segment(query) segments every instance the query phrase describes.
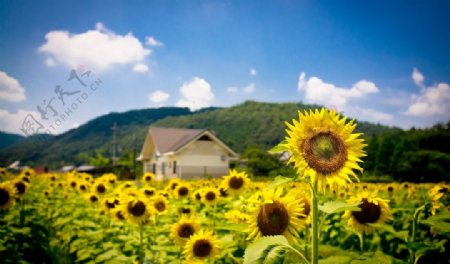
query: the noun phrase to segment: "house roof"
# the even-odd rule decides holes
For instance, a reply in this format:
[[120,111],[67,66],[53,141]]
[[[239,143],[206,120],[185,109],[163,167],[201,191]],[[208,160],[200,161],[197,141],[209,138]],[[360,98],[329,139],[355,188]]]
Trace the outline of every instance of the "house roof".
[[190,142],[205,131],[205,129],[187,129],[171,128],[151,127],[149,132],[152,137],[153,141],[157,148],[160,153],[174,152],[185,145]]
[[237,157],[237,154],[207,129],[190,129],[170,128],[154,127],[150,127],[149,131],[142,150],[140,158],[141,159],[148,157],[149,153],[144,152],[145,146],[149,143],[148,138],[150,137],[159,155],[172,154],[181,151],[191,143],[200,138],[206,135],[211,138],[220,145],[226,149],[229,154],[233,157]]

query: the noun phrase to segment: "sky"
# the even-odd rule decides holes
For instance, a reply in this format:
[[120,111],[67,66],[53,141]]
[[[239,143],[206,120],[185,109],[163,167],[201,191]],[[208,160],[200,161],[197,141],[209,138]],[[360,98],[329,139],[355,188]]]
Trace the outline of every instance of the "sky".
[[448,122],[450,118],[450,1],[265,1],[14,1],[0,0],[0,130],[25,135],[40,133],[58,134],[78,126],[100,115],[130,110],[166,106],[181,106],[196,110],[210,106],[228,107],[249,100],[267,102],[299,102],[322,105],[339,111],[353,118],[407,129],[413,127],[428,127],[438,122]]

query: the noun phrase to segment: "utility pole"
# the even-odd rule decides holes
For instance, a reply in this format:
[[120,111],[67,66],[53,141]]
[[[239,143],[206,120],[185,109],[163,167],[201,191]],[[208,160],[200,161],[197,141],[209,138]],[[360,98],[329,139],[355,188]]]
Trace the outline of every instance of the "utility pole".
[[113,133],[112,150],[112,159],[113,167],[117,166],[116,165],[117,158],[116,155],[116,151],[117,147],[116,146],[117,142],[116,141],[116,136],[117,124],[115,121],[112,128],[111,128]]
[[136,135],[135,131],[132,135],[133,145],[133,156],[132,154],[133,162],[132,160],[133,172],[135,177],[137,180],[136,169]]

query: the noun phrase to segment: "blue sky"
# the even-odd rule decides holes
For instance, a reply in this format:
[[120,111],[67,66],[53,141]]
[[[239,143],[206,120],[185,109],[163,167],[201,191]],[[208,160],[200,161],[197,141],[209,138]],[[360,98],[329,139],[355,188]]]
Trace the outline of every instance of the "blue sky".
[[[437,122],[447,122],[450,118],[450,1],[131,1],[58,1],[0,1],[0,130],[24,134],[21,129],[30,116],[41,130],[57,134],[84,123],[92,118],[106,113],[161,106],[187,106],[194,110],[208,106],[231,106],[247,100],[274,102],[299,102],[320,104],[337,109],[354,118],[406,128],[430,126]],[[72,68],[86,86],[74,79],[68,81]],[[44,110],[44,115],[38,111],[38,105]],[[60,93],[54,91],[58,84]]]

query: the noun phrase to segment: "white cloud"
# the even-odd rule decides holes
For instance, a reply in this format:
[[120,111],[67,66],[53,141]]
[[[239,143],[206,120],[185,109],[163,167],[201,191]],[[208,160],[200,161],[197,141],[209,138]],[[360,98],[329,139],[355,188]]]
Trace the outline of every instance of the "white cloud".
[[369,120],[374,121],[383,122],[390,121],[393,119],[393,115],[377,111],[373,109],[366,108],[356,107],[357,113],[362,117]]
[[133,70],[134,72],[143,73],[147,72],[149,69],[149,68],[146,64],[140,63],[135,65],[134,64]]
[[238,88],[236,87],[228,87],[227,90],[228,93],[230,93],[234,94],[238,92]]
[[146,36],[146,44],[150,46],[152,46],[159,47],[165,45],[162,42],[156,39],[152,36],[148,36],[147,38]]
[[[20,134],[25,136],[24,132],[21,131],[22,125],[27,115],[31,114],[32,115],[36,118],[40,117],[39,113],[31,111],[27,111],[20,109],[15,113],[10,113],[8,110],[0,109],[0,124],[1,130],[6,132]],[[44,129],[40,129],[38,133],[45,133]]]
[[415,84],[419,86],[420,87],[424,87],[423,83],[424,79],[424,77],[422,73],[416,68],[414,68],[412,74],[412,78]]
[[150,102],[156,104],[161,105],[169,99],[170,96],[171,95],[160,90],[156,90],[156,91],[148,95],[148,98]]
[[314,103],[324,105],[328,107],[334,107],[340,110],[345,109],[349,100],[352,99],[363,98],[370,94],[379,93],[379,90],[376,85],[372,82],[364,80],[359,81],[350,88],[338,87],[331,83],[327,83],[318,78],[313,76],[306,80],[306,75],[303,71],[299,77],[298,86],[298,90],[304,92],[306,101],[309,103]]
[[193,79],[185,83],[180,87],[180,91],[183,97],[176,103],[176,106],[183,107],[187,107],[194,111],[205,107],[209,107],[214,97],[210,84],[205,80],[198,77],[194,77]]
[[57,30],[48,32],[45,37],[47,42],[39,47],[38,51],[47,55],[46,64],[50,66],[61,64],[74,68],[80,64],[97,71],[103,71],[117,65],[121,65],[141,63],[151,52],[151,50],[144,48],[142,43],[130,33],[123,35],[119,35],[109,30],[101,23],[97,23],[96,28],[83,33],[76,34],[65,31]]
[[255,76],[257,75],[257,72],[255,68],[251,68],[250,71],[250,75]]
[[255,85],[254,83],[250,83],[250,84],[243,88],[243,93],[246,94],[253,93],[255,90]]
[[449,115],[450,107],[450,88],[449,84],[445,83],[439,83],[429,87],[426,87],[423,82],[424,81],[424,77],[418,69],[414,68],[412,76],[413,81],[421,88],[420,95],[414,94],[411,97],[411,103],[405,113],[406,115],[427,117],[435,115]]
[[22,101],[26,99],[25,93],[25,89],[20,85],[19,81],[14,78],[10,76],[6,73],[2,71],[0,71],[0,100],[3,100],[13,102],[17,102]]

